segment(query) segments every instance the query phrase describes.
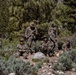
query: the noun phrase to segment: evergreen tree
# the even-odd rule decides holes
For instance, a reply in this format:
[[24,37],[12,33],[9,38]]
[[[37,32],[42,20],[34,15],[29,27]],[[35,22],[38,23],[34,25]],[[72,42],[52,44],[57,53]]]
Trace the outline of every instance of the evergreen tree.
[[74,28],[76,27],[76,0],[64,0],[64,4],[68,7],[67,16],[66,21],[67,19],[68,25],[68,29],[69,29],[75,32]]
[[4,33],[5,34],[7,26],[8,26],[8,17],[9,19],[8,15],[9,17],[8,13],[9,15],[8,6],[8,2],[5,0],[0,0],[0,33],[2,37]]

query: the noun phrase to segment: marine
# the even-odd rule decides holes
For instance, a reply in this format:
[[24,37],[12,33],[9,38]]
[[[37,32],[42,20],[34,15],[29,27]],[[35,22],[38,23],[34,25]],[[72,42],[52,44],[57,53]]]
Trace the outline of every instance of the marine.
[[55,41],[56,36],[57,38],[57,29],[55,25],[53,24],[55,23],[51,23],[51,24],[48,31],[48,37],[50,42],[51,39],[54,43]]
[[15,54],[14,54],[16,57],[23,56],[23,58],[27,58],[29,54],[29,50],[28,46],[24,43],[24,39],[22,39],[24,38],[20,39],[20,44],[17,45],[17,49]]
[[41,43],[40,48],[41,52],[45,54],[45,56],[49,55],[49,56],[53,55],[54,51],[53,53],[53,47],[54,45],[52,41],[51,42],[47,40],[49,39],[46,37],[45,38],[44,36],[43,41],[41,41]]
[[43,41],[41,41],[40,48],[41,52],[45,54],[47,57],[47,53],[48,49],[47,51],[48,45],[48,41],[47,37],[43,37]]
[[62,46],[63,51],[68,51],[72,49],[71,43],[68,39]]
[[34,22],[31,22],[29,28],[28,26],[25,32],[25,38],[27,39],[27,43],[29,47],[30,48],[32,48],[30,49],[34,51],[35,50],[36,42],[37,30],[37,29]]

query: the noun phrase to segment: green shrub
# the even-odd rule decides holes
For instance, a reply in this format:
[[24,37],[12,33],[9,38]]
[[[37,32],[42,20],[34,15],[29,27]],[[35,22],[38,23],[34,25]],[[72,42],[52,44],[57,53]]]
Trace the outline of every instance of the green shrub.
[[37,75],[38,69],[38,67],[34,66],[31,68],[31,74],[33,75]]
[[69,52],[70,59],[71,57],[72,62],[76,63],[76,49],[72,50]]
[[36,44],[35,50],[36,52],[40,51],[40,41],[37,41]]
[[55,64],[54,64],[53,68],[57,70],[69,70],[73,68],[76,68],[76,50],[70,50],[72,51],[68,51],[64,53],[64,54],[60,56],[57,63]]
[[43,63],[44,62],[40,62],[35,65],[39,68],[41,68],[43,64]]
[[64,29],[64,27],[60,32],[59,36],[62,37],[68,37],[72,34],[71,31],[67,30],[69,29]]
[[0,75],[7,75],[11,73],[16,73],[16,75],[23,75],[23,73],[25,73],[29,75],[29,74],[33,75],[37,75],[38,71],[38,68],[41,68],[41,66],[43,63],[44,62],[40,62],[33,66],[32,64],[31,66],[29,62],[26,63],[21,60],[22,59],[17,59],[12,56],[7,60],[4,60],[4,58],[0,57]]
[[47,58],[43,59],[44,60],[40,59],[32,59],[33,62],[49,62],[49,59]]
[[76,70],[76,63],[72,63],[72,67],[75,68],[75,72]]
[[56,65],[55,63],[53,67],[55,71],[56,70],[63,70],[63,71],[67,69],[62,65],[64,64],[60,63],[56,63]]
[[2,59],[4,58],[0,57],[0,75],[8,75],[8,70],[6,68],[7,64],[6,64],[5,60]]
[[75,34],[70,38],[72,45],[72,47],[76,49],[76,35]]
[[7,61],[2,58],[0,58],[0,73],[3,73],[1,74],[0,75],[4,74],[2,75],[8,75],[9,73],[13,73],[13,72],[17,74],[15,75],[23,75],[23,73],[30,73],[32,69],[31,68],[30,63],[26,63],[19,59],[15,59],[14,57],[10,57]]
[[50,24],[48,23],[44,23],[37,26],[37,27],[39,35],[39,38],[45,35],[47,35],[47,34],[49,27]]
[[43,60],[37,59],[32,59],[33,62],[41,62]]
[[2,56],[6,59],[8,59],[12,54],[13,56],[13,54],[16,49],[16,47],[19,42],[19,38],[15,39],[14,40],[10,42],[9,40],[5,39],[3,39],[3,46],[1,50],[0,48],[0,56]]
[[61,50],[62,48],[63,42],[60,41],[58,44],[58,49]]
[[72,67],[71,63],[72,65],[72,59],[71,61],[70,57],[68,53],[65,53],[64,55],[59,58],[60,64],[61,62],[66,69],[67,71],[67,69],[71,69]]

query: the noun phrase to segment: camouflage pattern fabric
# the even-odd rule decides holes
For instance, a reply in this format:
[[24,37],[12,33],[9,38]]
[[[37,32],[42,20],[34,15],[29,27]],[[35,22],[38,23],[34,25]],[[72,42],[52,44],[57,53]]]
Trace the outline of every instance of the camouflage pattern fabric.
[[36,27],[33,29],[30,28],[32,27],[28,27],[25,32],[25,36],[27,39],[27,43],[30,48],[35,49],[36,41],[37,30]]
[[22,56],[25,58],[27,58],[28,54],[29,54],[29,50],[28,46],[24,44],[25,45],[22,45],[18,44],[17,46],[17,50],[15,54],[13,54],[17,57]]

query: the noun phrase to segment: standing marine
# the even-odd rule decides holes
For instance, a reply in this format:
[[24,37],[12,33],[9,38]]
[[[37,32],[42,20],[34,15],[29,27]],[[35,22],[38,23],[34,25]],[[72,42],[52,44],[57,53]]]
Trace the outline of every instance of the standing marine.
[[57,37],[57,27],[53,24],[55,23],[52,23],[49,28],[48,32],[49,40],[53,40],[51,41],[55,42],[55,38]]
[[36,46],[36,42],[37,30],[36,26],[34,22],[31,22],[29,28],[28,26],[25,32],[25,38],[27,39],[27,43],[29,47],[29,49],[30,47],[32,51],[34,51]]

